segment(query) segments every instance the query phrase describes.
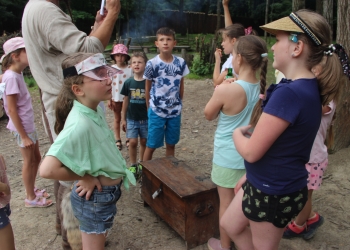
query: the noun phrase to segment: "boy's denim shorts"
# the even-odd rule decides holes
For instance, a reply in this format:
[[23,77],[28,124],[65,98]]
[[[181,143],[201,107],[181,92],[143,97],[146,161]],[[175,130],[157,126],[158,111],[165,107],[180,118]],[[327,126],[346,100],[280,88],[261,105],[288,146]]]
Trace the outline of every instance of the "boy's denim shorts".
[[138,137],[147,139],[148,131],[148,120],[133,120],[127,119],[127,130],[126,137],[129,138],[138,138]]
[[[21,137],[17,131],[11,131],[11,133],[15,138],[18,146],[22,148],[24,148],[23,142],[21,138]],[[27,134],[29,138],[33,141],[34,144],[36,144],[38,140],[38,136],[36,131],[35,131],[31,133],[29,133]]]
[[158,116],[150,107],[148,113],[148,133],[147,142],[146,146],[153,149],[161,147],[164,145],[164,137],[167,144],[174,145],[178,143],[180,138],[181,115],[171,118],[166,118]]
[[86,200],[85,196],[80,197],[76,191],[76,181],[71,193],[71,200],[73,212],[75,216],[78,220],[80,225],[80,231],[89,234],[103,234],[112,228],[113,224],[114,218],[117,212],[116,202],[120,199],[121,193],[120,184],[113,186],[102,186],[102,190],[103,191],[99,192],[96,187],[89,200]]
[[8,203],[6,206],[0,209],[0,229],[5,228],[9,223],[10,225],[10,221],[9,217],[11,213],[10,205]]

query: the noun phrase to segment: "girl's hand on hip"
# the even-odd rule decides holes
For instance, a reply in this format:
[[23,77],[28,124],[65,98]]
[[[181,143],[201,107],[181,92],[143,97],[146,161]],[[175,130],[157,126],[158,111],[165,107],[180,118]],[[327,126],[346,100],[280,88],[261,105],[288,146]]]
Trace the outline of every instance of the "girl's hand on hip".
[[86,195],[86,200],[89,200],[92,193],[95,187],[97,187],[98,191],[102,191],[102,187],[98,178],[90,175],[86,175],[76,184],[77,188],[75,191],[76,191],[80,197]]
[[24,147],[28,149],[28,148],[32,148],[34,145],[33,141],[28,137],[24,137],[26,138],[22,138],[22,143]]

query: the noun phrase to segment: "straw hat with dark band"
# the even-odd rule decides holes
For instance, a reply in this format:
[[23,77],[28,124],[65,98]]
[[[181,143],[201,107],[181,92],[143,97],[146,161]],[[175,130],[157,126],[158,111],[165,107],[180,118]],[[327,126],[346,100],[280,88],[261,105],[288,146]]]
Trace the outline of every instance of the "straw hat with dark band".
[[312,30],[297,14],[292,12],[288,17],[285,17],[259,27],[261,28],[267,32],[273,35],[276,35],[278,31],[294,32],[299,33],[303,33],[307,35],[317,46],[321,44],[320,40],[317,37]]

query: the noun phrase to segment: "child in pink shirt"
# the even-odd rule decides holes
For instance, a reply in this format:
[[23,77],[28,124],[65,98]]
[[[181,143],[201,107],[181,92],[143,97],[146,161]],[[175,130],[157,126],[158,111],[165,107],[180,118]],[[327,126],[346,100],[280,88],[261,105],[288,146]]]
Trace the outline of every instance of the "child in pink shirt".
[[0,155],[0,240],[2,247],[2,249],[6,249],[13,250],[15,249],[14,237],[12,228],[9,217],[11,213],[10,206],[9,201],[10,203],[11,193],[9,183],[6,173],[6,167],[4,159],[2,155]]
[[35,187],[35,182],[39,164],[41,160],[39,148],[38,137],[35,129],[34,118],[34,114],[30,95],[25,83],[22,72],[28,65],[28,61],[24,44],[23,38],[17,37],[10,39],[4,43],[3,48],[5,53],[1,58],[1,62],[6,71],[3,76],[2,80],[6,85],[4,93],[4,105],[6,113],[9,117],[9,121],[7,127],[11,132],[15,138],[20,149],[23,159],[22,177],[26,192],[25,207],[46,207],[52,205],[52,201],[46,199],[50,196],[45,190],[41,190]]

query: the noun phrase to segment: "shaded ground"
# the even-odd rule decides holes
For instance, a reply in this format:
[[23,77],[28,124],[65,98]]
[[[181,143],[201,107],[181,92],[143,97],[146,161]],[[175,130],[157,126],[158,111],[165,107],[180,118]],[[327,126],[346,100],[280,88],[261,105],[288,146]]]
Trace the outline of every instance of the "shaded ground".
[[[301,239],[289,240],[282,240],[280,249],[290,249],[294,250],[307,249],[330,249],[350,250],[350,149],[346,148],[329,157],[330,162],[322,188],[314,194],[314,208],[325,217],[325,222],[313,239],[307,242]],[[55,218],[55,207],[37,209],[24,207],[24,189],[21,178],[21,172],[22,158],[16,145],[6,128],[7,120],[1,119],[0,124],[0,137],[1,144],[0,153],[4,155],[8,169],[8,174],[12,191],[12,198],[11,203],[12,213],[11,218],[15,236],[17,250],[61,249],[61,237],[56,235],[54,228]],[[132,187],[129,192],[123,190],[123,195],[117,204],[118,208],[118,214],[115,220],[115,225],[109,237],[109,246],[105,249],[185,249],[185,244],[181,237],[157,216],[149,207],[145,209],[137,187]],[[210,97],[213,89],[208,81],[195,81],[185,80],[185,96],[181,135],[181,140],[177,146],[176,157],[185,161],[188,165],[209,176],[210,175],[213,144],[213,135],[216,128],[216,122],[207,122],[203,115],[203,109]],[[45,153],[50,145],[44,131],[41,120],[40,107],[37,91],[33,91],[32,94],[36,125],[39,134],[41,154]],[[53,181],[45,180],[38,177],[37,186],[47,189],[53,195]],[[165,149],[158,149],[153,157],[163,157]],[[113,117],[111,112],[107,111],[107,119],[110,125]],[[206,243],[195,248],[196,250],[207,249]],[[128,159],[128,152],[124,146],[122,153]],[[125,140],[125,135],[123,135],[123,143]]]

